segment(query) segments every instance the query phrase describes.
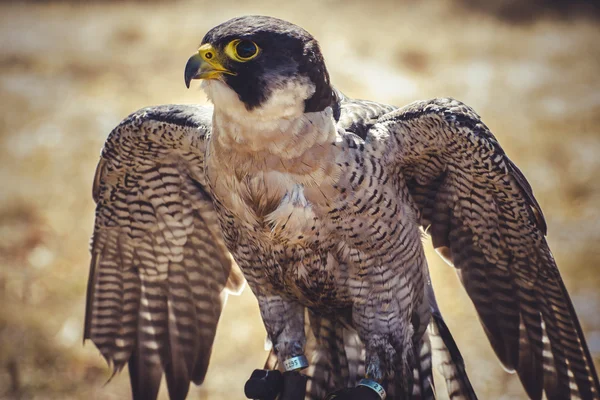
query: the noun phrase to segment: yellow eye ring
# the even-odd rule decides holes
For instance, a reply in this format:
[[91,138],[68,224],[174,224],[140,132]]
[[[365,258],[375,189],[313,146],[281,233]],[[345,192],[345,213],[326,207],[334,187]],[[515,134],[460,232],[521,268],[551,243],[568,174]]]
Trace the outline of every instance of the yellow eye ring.
[[236,39],[227,44],[225,49],[225,53],[232,59],[236,61],[242,62],[246,62],[251,60],[257,57],[260,53],[260,48],[254,42],[249,40]]

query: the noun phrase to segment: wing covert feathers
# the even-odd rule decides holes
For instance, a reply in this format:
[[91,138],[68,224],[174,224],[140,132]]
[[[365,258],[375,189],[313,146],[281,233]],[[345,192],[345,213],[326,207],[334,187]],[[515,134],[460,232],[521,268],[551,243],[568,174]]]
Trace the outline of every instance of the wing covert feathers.
[[386,156],[399,167],[420,214],[421,224],[431,234],[434,247],[454,266],[475,307],[492,347],[505,367],[517,373],[530,398],[541,399],[544,392],[549,399],[599,399],[600,387],[595,369],[574,309],[545,239],[546,225],[543,215],[524,176],[508,158],[492,134],[472,109],[453,99],[435,99],[430,101],[417,102],[386,115],[373,129],[374,133],[388,138]]
[[93,193],[97,206],[91,249],[92,258],[88,286],[84,339],[92,339],[116,374],[128,363],[134,399],[155,399],[164,373],[171,399],[185,399],[191,381],[200,384],[204,380],[224,296],[229,292],[237,292],[243,281],[222,240],[211,200],[203,185],[204,140],[210,131],[210,110],[192,106],[162,106],[140,110],[124,120],[110,135],[103,150],[94,181]]

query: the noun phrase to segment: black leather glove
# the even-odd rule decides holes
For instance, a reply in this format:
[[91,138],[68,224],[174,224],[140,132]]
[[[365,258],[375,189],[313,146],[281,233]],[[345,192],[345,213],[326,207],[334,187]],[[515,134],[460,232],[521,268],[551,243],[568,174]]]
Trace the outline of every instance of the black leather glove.
[[282,390],[283,386],[283,376],[281,372],[277,370],[260,370],[256,369],[252,374],[250,378],[246,383],[244,389],[244,393],[248,399],[263,400],[275,400],[276,398]]
[[297,371],[291,371],[282,373],[277,370],[255,370],[245,385],[244,392],[248,399],[261,400],[275,400],[280,393],[279,400],[305,400],[307,377]]

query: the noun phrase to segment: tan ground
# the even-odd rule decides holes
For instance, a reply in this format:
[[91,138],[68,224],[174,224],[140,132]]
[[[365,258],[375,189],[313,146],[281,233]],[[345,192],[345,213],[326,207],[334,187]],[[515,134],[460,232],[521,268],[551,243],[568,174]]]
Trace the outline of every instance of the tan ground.
[[[550,241],[598,362],[600,354],[600,274],[600,179],[600,26],[590,18],[561,21],[542,19],[523,25],[512,25],[485,13],[475,13],[448,2],[381,2],[309,1],[298,7],[280,1],[240,4],[222,1],[178,2],[168,4],[100,3],[89,5],[58,4],[0,5],[0,217],[0,398],[47,399],[122,399],[129,395],[126,371],[104,386],[110,374],[94,345],[81,345],[84,298],[89,258],[87,249],[93,221],[94,205],[91,198],[91,181],[101,147],[110,129],[131,111],[152,104],[204,102],[200,89],[185,90],[182,69],[204,33],[211,27],[228,18],[249,13],[269,14],[293,21],[311,31],[320,40],[334,83],[349,95],[402,105],[413,100],[439,96],[456,96],[476,109],[529,179],[548,219]],[[248,292],[229,301],[219,331],[211,367],[205,386],[193,390],[190,399],[241,399],[244,380],[266,357],[262,349],[264,333],[253,297]],[[451,269],[431,256],[433,278],[444,313],[465,357],[469,373],[481,399],[524,399],[517,377],[505,374],[493,355],[470,305]]]

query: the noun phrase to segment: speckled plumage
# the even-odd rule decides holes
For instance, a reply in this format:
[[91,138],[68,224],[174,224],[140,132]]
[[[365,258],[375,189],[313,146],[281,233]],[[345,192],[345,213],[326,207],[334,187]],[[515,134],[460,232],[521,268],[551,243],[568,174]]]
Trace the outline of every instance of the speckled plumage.
[[[312,72],[275,76],[259,102],[250,106],[227,80],[208,80],[204,87],[215,106],[214,110],[197,106],[165,106],[140,110],[121,123],[108,137],[93,186],[97,206],[85,332],[118,371],[129,361],[134,398],[154,398],[164,370],[172,399],[185,398],[190,381],[203,382],[224,294],[241,287],[238,265],[259,302],[262,318],[275,350],[267,365],[274,368],[288,357],[309,353],[312,357],[308,398],[319,399],[336,389],[354,386],[364,374],[383,383],[390,399],[432,399],[431,348],[441,353],[443,373],[451,399],[476,399],[462,359],[435,303],[421,241],[420,227],[431,235],[435,249],[457,269],[496,353],[506,368],[517,371],[530,398],[539,399],[544,391],[549,399],[600,399],[597,377],[574,311],[544,237],[547,225],[528,183],[474,111],[456,100],[444,99],[416,102],[401,109],[368,101],[353,100],[332,89],[316,43],[311,42],[312,59],[321,79]],[[252,37],[252,16],[226,23],[227,36],[235,37],[235,23],[246,25],[243,35],[259,42],[271,24],[285,23],[258,16],[260,35]],[[204,41],[222,40],[216,28]]]

